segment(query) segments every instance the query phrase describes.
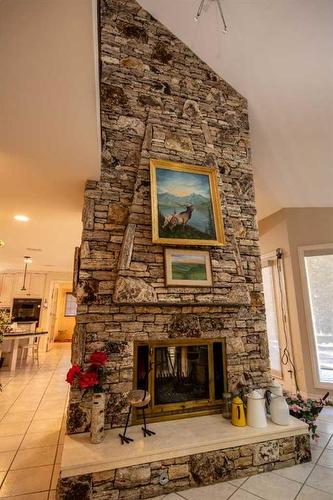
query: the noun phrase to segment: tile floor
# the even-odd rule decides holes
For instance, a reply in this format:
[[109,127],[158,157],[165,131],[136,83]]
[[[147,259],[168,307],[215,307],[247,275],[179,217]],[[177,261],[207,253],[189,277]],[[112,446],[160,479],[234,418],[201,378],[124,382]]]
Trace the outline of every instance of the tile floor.
[[0,395],[0,499],[31,500],[55,500],[55,490],[59,472],[64,436],[64,413],[68,390],[65,378],[69,366],[70,350],[70,344],[55,344],[55,348],[41,357],[40,365],[35,367],[29,366],[18,370],[13,374],[0,370],[0,382],[4,388]]
[[256,500],[260,499],[269,500],[333,500],[333,407],[327,407],[322,411],[318,420],[318,427],[321,439],[312,444],[312,462],[255,476],[245,479],[240,479],[205,487],[192,489],[159,497],[159,500],[234,500]]
[[[4,387],[0,397],[0,499],[15,500],[55,500],[55,489],[59,473],[64,433],[64,411],[69,387],[64,381],[69,366],[70,346],[66,344],[56,344],[54,349],[43,356],[39,367],[20,369],[13,375],[0,370],[0,381]],[[333,407],[323,409],[319,421],[320,440],[312,445],[313,461],[309,463],[251,477],[205,487],[192,489],[159,497],[159,500],[254,500],[258,499],[271,500],[333,500]]]

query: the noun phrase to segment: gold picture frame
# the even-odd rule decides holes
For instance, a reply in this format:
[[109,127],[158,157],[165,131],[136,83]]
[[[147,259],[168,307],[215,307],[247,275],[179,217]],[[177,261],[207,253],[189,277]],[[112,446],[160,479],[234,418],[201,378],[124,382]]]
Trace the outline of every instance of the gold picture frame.
[[181,286],[190,287],[211,287],[213,283],[211,263],[210,254],[208,250],[196,250],[173,248],[165,248],[165,282],[166,286],[173,286],[177,287]]
[[150,163],[151,198],[152,222],[152,239],[153,243],[189,246],[223,246],[225,242],[221,207],[219,195],[216,168],[207,166],[199,166],[152,159]]

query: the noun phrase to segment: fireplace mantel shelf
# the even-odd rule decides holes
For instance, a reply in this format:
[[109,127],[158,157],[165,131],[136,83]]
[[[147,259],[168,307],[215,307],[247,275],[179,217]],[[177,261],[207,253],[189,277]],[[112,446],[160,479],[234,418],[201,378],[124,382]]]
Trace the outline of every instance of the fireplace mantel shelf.
[[292,417],[289,426],[279,426],[269,421],[266,428],[258,429],[247,427],[242,428],[233,426],[219,415],[206,416],[148,424],[150,428],[156,432],[156,436],[143,438],[141,426],[134,426],[129,428],[128,435],[134,439],[134,443],[121,445],[118,435],[120,429],[107,430],[104,442],[98,445],[90,443],[89,433],[81,434],[74,436],[66,436],[64,446],[61,468],[61,477],[63,478],[95,472],[99,472],[161,460],[181,457],[198,453],[224,449],[304,434],[307,432],[307,425],[303,422]]

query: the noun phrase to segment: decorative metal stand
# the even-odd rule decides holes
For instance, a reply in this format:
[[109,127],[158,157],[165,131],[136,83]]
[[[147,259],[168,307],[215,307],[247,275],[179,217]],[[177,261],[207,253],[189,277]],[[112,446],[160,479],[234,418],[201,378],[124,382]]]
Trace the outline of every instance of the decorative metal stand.
[[142,410],[144,426],[142,428],[143,433],[144,437],[151,436],[156,434],[155,432],[147,428],[146,423],[145,413],[145,409],[148,405],[151,398],[150,393],[146,390],[134,390],[129,393],[128,398],[128,402],[130,406],[129,410],[127,415],[126,422],[123,434],[119,434],[120,439],[122,444],[126,443],[127,444],[134,441],[134,439],[130,438],[126,435],[130,417],[133,408],[141,408]]

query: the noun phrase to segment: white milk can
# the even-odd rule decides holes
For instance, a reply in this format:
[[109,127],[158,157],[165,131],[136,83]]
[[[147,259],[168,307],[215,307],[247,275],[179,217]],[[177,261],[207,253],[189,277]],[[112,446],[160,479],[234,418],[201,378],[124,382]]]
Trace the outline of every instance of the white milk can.
[[257,428],[262,428],[267,426],[267,423],[265,407],[265,399],[259,391],[255,390],[247,396],[247,424],[252,427]]
[[290,416],[288,404],[283,396],[278,396],[274,394],[271,394],[271,398],[269,408],[270,413],[272,422],[279,425],[289,425],[290,421]]

